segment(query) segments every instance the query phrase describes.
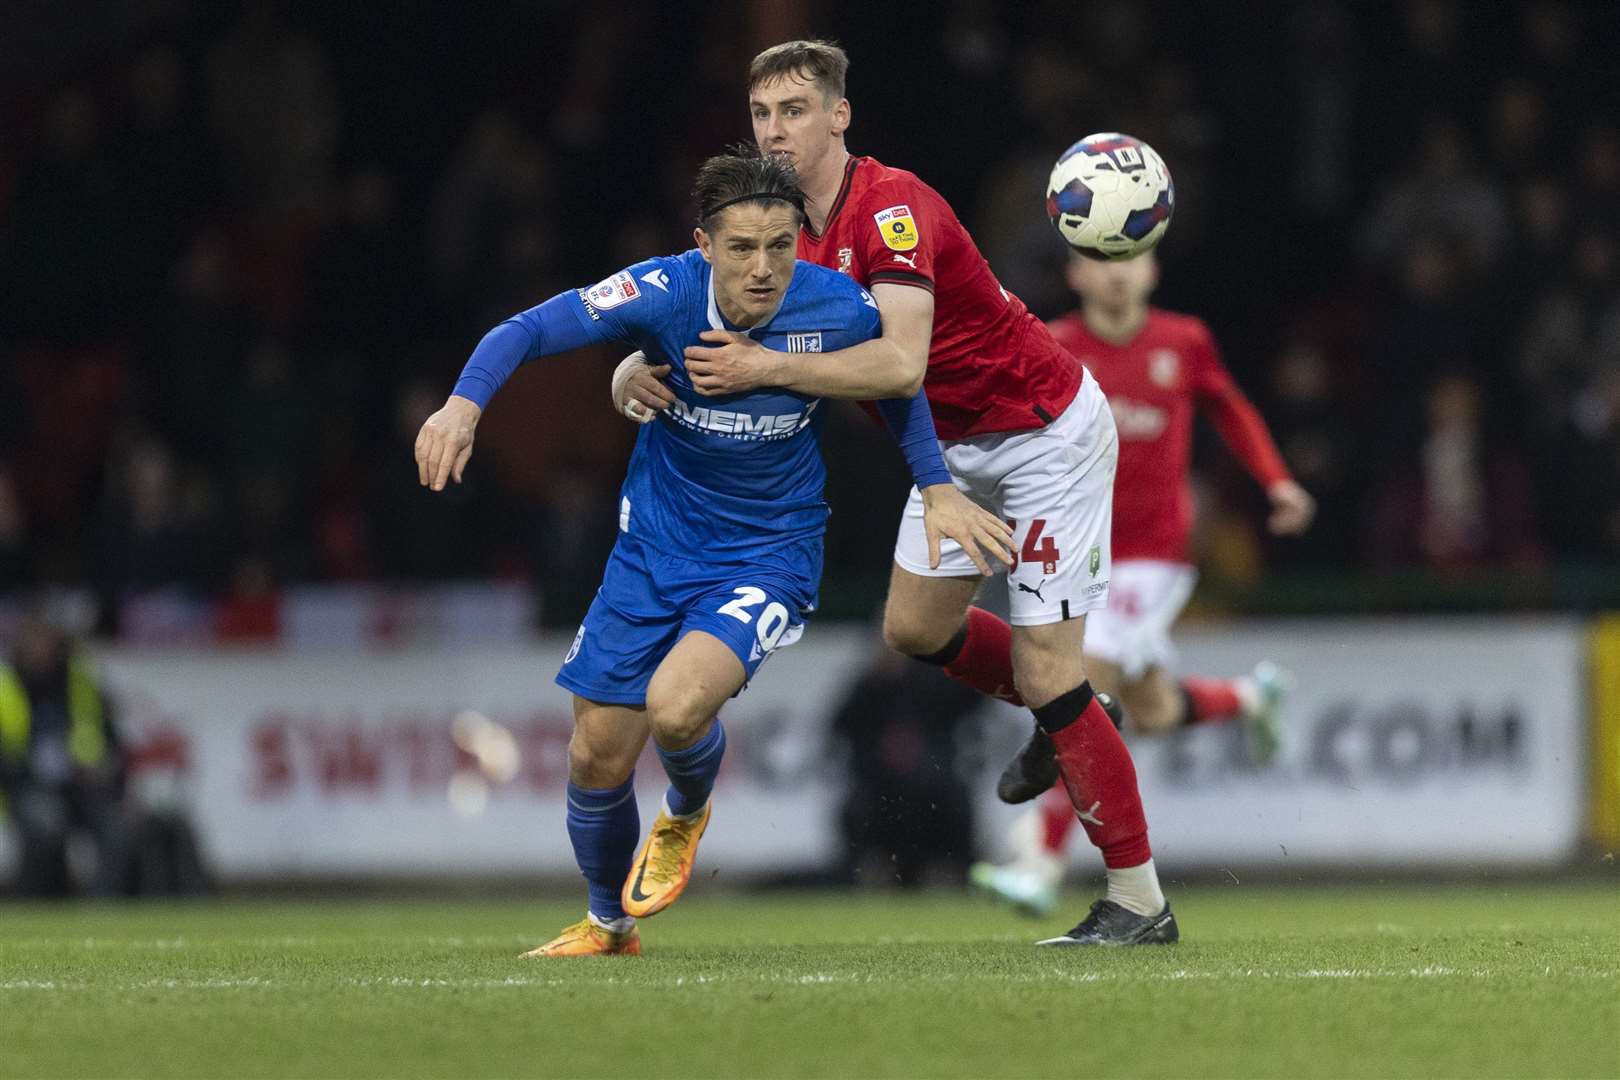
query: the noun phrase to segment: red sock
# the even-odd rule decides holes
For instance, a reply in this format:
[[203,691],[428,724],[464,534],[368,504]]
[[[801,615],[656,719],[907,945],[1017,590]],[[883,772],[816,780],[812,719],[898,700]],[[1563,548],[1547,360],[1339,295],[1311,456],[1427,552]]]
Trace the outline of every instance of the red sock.
[[1091,842],[1101,850],[1106,867],[1114,870],[1138,866],[1151,858],[1147,826],[1134,768],[1127,747],[1095,697],[1088,682],[1035,710],[1037,721],[1053,740],[1057,761],[1067,794]]
[[1186,697],[1188,710],[1184,723],[1191,724],[1228,721],[1239,715],[1243,709],[1234,680],[1225,679],[1188,678],[1182,679],[1181,686]]
[[971,606],[967,612],[965,640],[955,658],[944,666],[945,673],[953,679],[989,696],[1021,706],[1025,704],[1015,689],[1011,656],[1011,633],[1009,624],[983,609]]
[[1054,856],[1064,856],[1068,840],[1078,819],[1063,785],[1059,783],[1047,791],[1039,800],[1038,809],[1043,827],[1043,850]]

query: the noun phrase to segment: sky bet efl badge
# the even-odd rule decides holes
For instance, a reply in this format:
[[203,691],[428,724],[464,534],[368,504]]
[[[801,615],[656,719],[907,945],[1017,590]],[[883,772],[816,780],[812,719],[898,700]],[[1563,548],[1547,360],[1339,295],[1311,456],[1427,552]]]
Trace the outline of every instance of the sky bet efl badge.
[[627,271],[622,271],[582,292],[583,297],[594,313],[609,310],[639,297],[640,292],[631,274]]
[[895,251],[906,251],[915,248],[918,242],[918,236],[909,206],[899,205],[882,210],[874,215],[874,219],[886,246]]

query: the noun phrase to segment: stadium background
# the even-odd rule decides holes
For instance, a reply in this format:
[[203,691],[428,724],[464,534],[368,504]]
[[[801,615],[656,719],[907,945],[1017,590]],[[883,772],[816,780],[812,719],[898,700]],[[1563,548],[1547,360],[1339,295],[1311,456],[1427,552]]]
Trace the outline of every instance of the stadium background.
[[[1591,629],[1620,598],[1620,92],[1609,66],[1620,26],[1604,3],[1316,2],[1208,7],[1139,4],[623,3],[604,11],[567,4],[395,5],[385,20],[350,4],[60,4],[9,25],[0,88],[0,634],[42,586],[95,643],[134,738],[180,743],[136,794],[192,814],[212,864],[228,878],[567,870],[557,766],[568,713],[548,681],[613,541],[617,485],[634,432],[607,405],[608,351],[530,365],[491,408],[466,486],[436,498],[417,488],[408,448],[480,333],[512,311],[689,239],[686,187],[697,160],[748,135],[740,76],[760,46],[825,33],[851,50],[852,149],[919,172],[956,206],[1004,283],[1045,316],[1070,307],[1039,195],[1052,157],[1084,132],[1125,129],[1159,148],[1179,184],[1158,302],[1206,317],[1322,514],[1303,540],[1266,538],[1257,491],[1212,440],[1198,450],[1200,588],[1188,661],[1227,665],[1288,651],[1302,679],[1303,735],[1276,784],[1245,769],[1208,733],[1141,750],[1163,859],[1193,824],[1223,818],[1229,828],[1186,841],[1182,865],[1569,865],[1594,834],[1615,842],[1615,635]],[[848,409],[831,419],[826,618],[735,707],[748,713],[722,790],[754,828],[716,829],[709,855],[741,870],[792,872],[836,862],[841,801],[862,723],[898,733],[866,750],[924,760],[919,741],[971,780],[979,848],[992,851],[1001,823],[980,775],[1023,735],[1023,724],[834,719],[851,681],[881,655],[861,624],[880,599],[905,474],[881,434]],[[451,739],[452,718],[471,709],[515,730],[525,763],[516,782],[492,782]],[[1303,789],[1316,819],[1290,857],[1282,823]],[[783,848],[772,823],[808,814],[820,823],[800,847]],[[1497,807],[1528,792],[1545,815],[1504,828]],[[1471,439],[1480,452],[1448,471],[1443,447]]]

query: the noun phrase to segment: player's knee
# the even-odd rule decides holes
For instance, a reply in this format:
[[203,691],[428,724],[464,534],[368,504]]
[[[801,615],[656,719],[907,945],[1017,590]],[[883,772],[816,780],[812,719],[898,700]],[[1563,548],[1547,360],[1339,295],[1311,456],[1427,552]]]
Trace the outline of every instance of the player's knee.
[[576,786],[592,789],[611,788],[623,783],[633,771],[640,748],[619,744],[615,741],[599,737],[593,738],[576,729],[568,744],[569,764],[569,778]]
[[955,625],[931,626],[925,622],[892,610],[885,613],[882,631],[883,640],[888,647],[901,654],[913,657],[927,657],[936,654],[950,643],[957,629]]
[[691,745],[703,737],[714,717],[714,710],[700,695],[680,688],[654,688],[649,689],[647,701],[647,713],[653,736],[659,745],[667,749],[680,749]]

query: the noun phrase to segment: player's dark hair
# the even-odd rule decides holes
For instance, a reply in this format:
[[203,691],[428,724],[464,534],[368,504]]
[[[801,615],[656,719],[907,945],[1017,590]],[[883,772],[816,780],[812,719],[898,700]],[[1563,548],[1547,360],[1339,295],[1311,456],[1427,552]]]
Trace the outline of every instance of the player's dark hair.
[[714,217],[725,208],[742,203],[779,201],[791,205],[797,212],[802,223],[805,213],[805,196],[794,168],[782,159],[763,154],[753,145],[739,145],[708,159],[699,167],[693,194],[699,209],[699,225],[711,232]]
[[762,83],[780,77],[797,75],[817,85],[829,103],[844,98],[849,59],[847,53],[834,42],[825,40],[795,40],[773,46],[759,53],[750,64],[748,88],[750,92]]

